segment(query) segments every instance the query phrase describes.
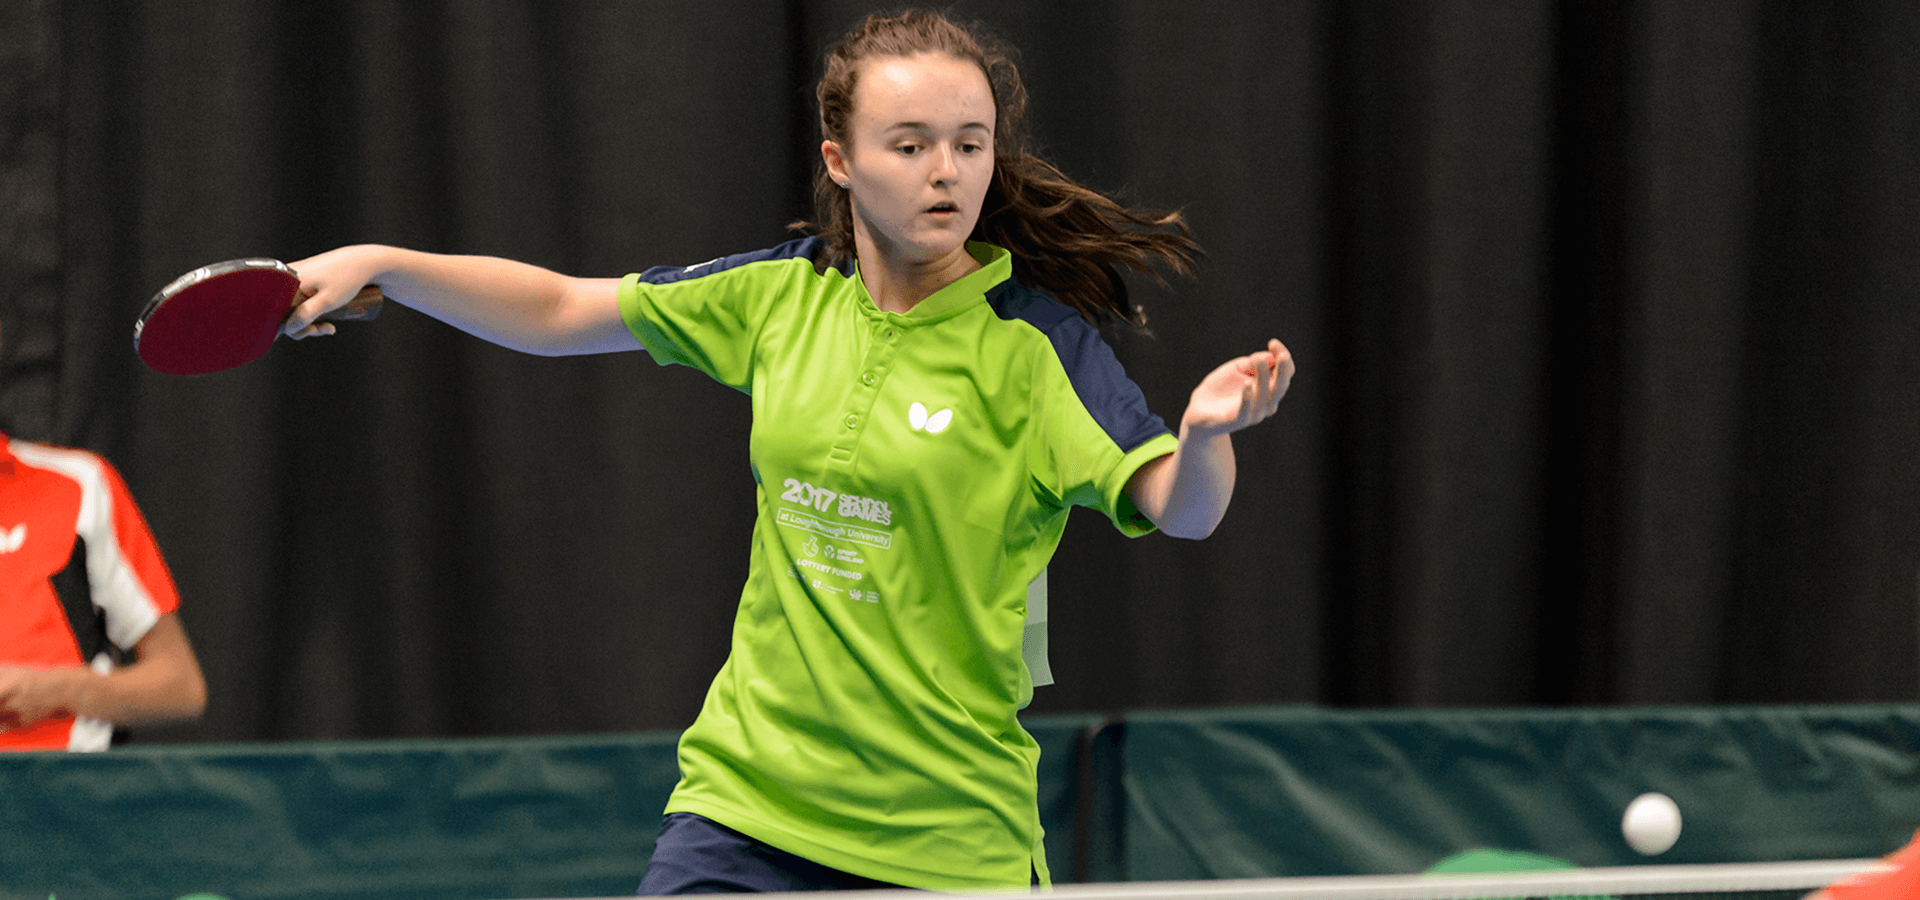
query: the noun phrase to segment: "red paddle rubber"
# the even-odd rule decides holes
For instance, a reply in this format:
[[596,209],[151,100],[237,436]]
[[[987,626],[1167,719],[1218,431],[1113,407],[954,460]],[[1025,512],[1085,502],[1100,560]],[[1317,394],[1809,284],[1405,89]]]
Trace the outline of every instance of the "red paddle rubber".
[[135,347],[142,359],[155,370],[167,374],[203,374],[233,368],[258,358],[271,348],[298,292],[299,279],[292,271],[269,260],[263,265],[243,265],[231,268],[207,267],[182,278],[156,296],[135,328]]

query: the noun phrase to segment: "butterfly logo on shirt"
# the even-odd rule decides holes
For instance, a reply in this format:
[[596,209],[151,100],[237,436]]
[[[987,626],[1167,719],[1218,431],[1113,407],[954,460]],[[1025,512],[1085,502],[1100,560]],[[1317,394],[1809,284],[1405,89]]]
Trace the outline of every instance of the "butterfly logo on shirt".
[[949,408],[944,408],[930,414],[923,404],[916,401],[911,404],[908,411],[908,420],[913,430],[936,434],[947,429],[953,417],[953,411]]
[[0,529],[0,553],[9,553],[17,551],[24,545],[27,533],[26,523],[20,523],[9,529]]

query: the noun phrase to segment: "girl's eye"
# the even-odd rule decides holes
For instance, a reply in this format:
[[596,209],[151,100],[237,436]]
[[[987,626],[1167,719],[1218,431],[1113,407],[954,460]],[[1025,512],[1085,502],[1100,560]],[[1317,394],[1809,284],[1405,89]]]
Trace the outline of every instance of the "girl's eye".
[[907,145],[902,145],[896,149],[897,151],[906,155],[911,155],[917,152],[920,148],[916,145],[909,144]]

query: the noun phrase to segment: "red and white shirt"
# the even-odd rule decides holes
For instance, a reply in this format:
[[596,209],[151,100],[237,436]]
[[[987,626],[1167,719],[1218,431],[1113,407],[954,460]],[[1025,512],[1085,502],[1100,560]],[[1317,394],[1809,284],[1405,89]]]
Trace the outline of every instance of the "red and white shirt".
[[[109,641],[122,648],[133,648],[161,617],[178,610],[177,590],[160,552],[123,479],[109,463],[93,453],[11,439],[0,432],[0,666],[50,668],[92,665],[98,671],[112,664],[103,654],[95,661],[83,660],[81,646],[51,579],[74,562],[83,558],[93,605],[103,612]],[[0,750],[105,750],[111,739],[111,723],[58,716],[26,728],[0,733]]]

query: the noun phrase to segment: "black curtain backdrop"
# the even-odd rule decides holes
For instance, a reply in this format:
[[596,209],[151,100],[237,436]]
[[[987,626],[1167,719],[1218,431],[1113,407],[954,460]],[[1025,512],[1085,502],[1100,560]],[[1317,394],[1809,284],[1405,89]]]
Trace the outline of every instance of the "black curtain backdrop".
[[[993,25],[1021,49],[1041,144],[1067,172],[1138,205],[1185,208],[1211,257],[1198,280],[1136,287],[1157,335],[1113,337],[1124,363],[1169,420],[1207,369],[1279,335],[1302,367],[1278,418],[1237,438],[1240,484],[1230,515],[1209,541],[1123,540],[1096,516],[1077,512],[1051,573],[1055,686],[1038,692],[1036,712],[1307,702],[1349,707],[1916,700],[1920,671],[1920,4],[1766,2],[1030,2],[964,0],[954,10]],[[684,727],[725,654],[752,523],[745,398],[639,353],[553,361],[503,351],[403,308],[224,375],[177,379],[146,371],[130,348],[131,321],[153,291],[193,265],[246,255],[301,256],[360,240],[514,257],[577,274],[612,275],[775,244],[805,206],[818,141],[809,96],[823,46],[870,9],[854,2],[374,2],[13,0],[0,8],[0,421],[17,436],[97,449],[121,465],[168,553],[213,693],[204,722],[136,734],[136,739],[200,741],[550,733]]]

